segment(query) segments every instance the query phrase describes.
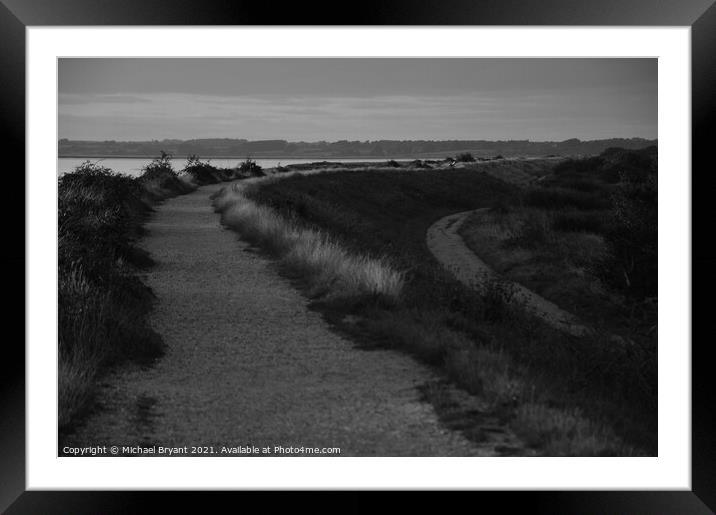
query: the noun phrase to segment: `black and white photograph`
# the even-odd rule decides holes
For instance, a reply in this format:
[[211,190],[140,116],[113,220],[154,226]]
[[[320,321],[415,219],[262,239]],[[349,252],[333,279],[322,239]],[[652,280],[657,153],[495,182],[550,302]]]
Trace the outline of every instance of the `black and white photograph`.
[[67,457],[433,457],[657,456],[658,230],[658,60],[654,58],[72,58],[57,59],[58,456]]
[[708,515],[716,507],[712,361],[706,328],[716,261],[703,231],[712,225],[713,142],[716,137],[716,7],[713,0],[631,0],[369,1],[346,11],[323,5],[180,0],[0,0],[0,129],[5,146],[4,259],[6,302],[0,413],[0,512],[91,515],[171,510],[199,512],[259,499],[263,510],[333,507],[345,514],[382,509],[390,491],[403,491],[403,509],[445,510],[445,492],[465,492],[481,510],[545,513],[668,513]]

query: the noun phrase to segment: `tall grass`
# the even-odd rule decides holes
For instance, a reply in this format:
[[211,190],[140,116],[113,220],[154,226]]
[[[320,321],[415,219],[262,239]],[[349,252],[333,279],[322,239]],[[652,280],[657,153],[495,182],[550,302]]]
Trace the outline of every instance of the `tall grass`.
[[400,295],[404,279],[402,273],[396,270],[384,259],[377,259],[351,253],[334,241],[324,232],[301,227],[293,220],[280,216],[268,207],[258,205],[244,196],[241,185],[236,185],[232,188],[225,188],[214,200],[214,206],[222,213],[222,222],[228,226],[239,230],[244,237],[277,255],[286,268],[308,280],[313,296],[327,296],[331,298],[355,296],[375,296],[394,303]]

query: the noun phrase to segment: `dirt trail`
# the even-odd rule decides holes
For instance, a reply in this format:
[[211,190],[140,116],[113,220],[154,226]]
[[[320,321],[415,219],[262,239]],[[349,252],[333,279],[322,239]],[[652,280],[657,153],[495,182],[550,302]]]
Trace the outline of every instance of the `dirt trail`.
[[[405,355],[388,350],[362,351],[330,330],[319,314],[307,308],[307,301],[277,272],[268,260],[253,252],[230,231],[221,227],[208,197],[221,186],[203,187],[194,193],[169,200],[156,209],[143,245],[158,263],[144,278],[158,298],[151,322],[167,343],[167,353],[150,367],[127,366],[107,376],[99,393],[98,408],[75,432],[62,438],[63,445],[214,446],[216,451],[225,445],[340,447],[342,456],[464,456],[501,454],[501,448],[520,445],[510,433],[501,428],[483,427],[490,434],[479,445],[441,424],[432,406],[421,400],[418,388],[437,379],[432,372]],[[480,401],[461,392],[452,391],[466,409],[481,411]]]
[[[433,255],[463,283],[477,289],[484,289],[489,279],[498,277],[495,272],[467,247],[459,233],[459,229],[466,219],[473,214],[487,211],[487,208],[470,211],[456,213],[443,218],[434,223],[427,231],[427,245]],[[508,283],[513,289],[513,295],[510,301],[523,305],[527,311],[541,318],[554,327],[577,336],[583,335],[587,330],[585,326],[580,325],[576,317],[560,308],[556,305],[521,285],[516,283]]]

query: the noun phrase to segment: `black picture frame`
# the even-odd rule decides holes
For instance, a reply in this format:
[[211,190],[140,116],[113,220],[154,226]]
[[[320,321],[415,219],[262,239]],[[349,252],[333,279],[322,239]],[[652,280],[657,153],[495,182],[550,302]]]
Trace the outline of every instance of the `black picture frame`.
[[[267,3],[215,0],[0,0],[0,125],[6,150],[3,183],[10,193],[2,204],[5,246],[2,257],[6,288],[5,327],[14,329],[5,332],[0,379],[0,509],[12,514],[31,513],[138,513],[146,511],[150,501],[167,502],[169,494],[184,510],[207,509],[207,500],[226,502],[228,493],[188,498],[187,493],[115,492],[51,492],[25,491],[25,324],[25,278],[17,270],[25,268],[25,194],[25,155],[18,150],[25,147],[25,29],[30,25],[496,25],[597,25],[690,26],[692,31],[692,231],[704,233],[714,220],[713,210],[707,208],[706,196],[716,192],[711,153],[716,131],[716,10],[713,0],[457,0],[450,2],[434,0],[366,1],[342,12],[336,3],[292,3],[278,8]],[[502,511],[526,503],[532,513],[710,513],[716,510],[716,417],[713,410],[716,389],[708,355],[709,341],[692,331],[692,491],[604,492],[479,492],[469,502],[485,507],[498,503]],[[692,274],[697,276],[692,293],[692,328],[704,327],[708,308],[706,293],[715,286],[716,251],[711,251],[705,240],[695,240],[692,233]],[[322,500],[351,512],[366,512],[383,503],[382,495],[353,493],[339,500],[328,494]],[[292,501],[293,508],[315,506],[315,499],[300,494]],[[413,497],[422,507],[445,506],[441,500],[426,500],[418,493]],[[269,509],[286,498],[276,495],[260,501]]]

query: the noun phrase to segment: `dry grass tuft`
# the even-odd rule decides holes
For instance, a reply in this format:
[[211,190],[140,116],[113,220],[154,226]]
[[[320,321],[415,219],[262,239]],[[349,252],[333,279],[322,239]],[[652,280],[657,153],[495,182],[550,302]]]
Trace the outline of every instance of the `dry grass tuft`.
[[258,205],[243,195],[243,185],[236,184],[231,188],[226,188],[214,198],[215,209],[221,213],[224,224],[239,231],[246,239],[277,255],[288,270],[306,279],[313,295],[331,298],[358,296],[378,296],[394,302],[399,298],[404,282],[403,273],[396,270],[385,260],[351,253],[321,231],[302,227],[294,220],[286,219],[267,207]]

